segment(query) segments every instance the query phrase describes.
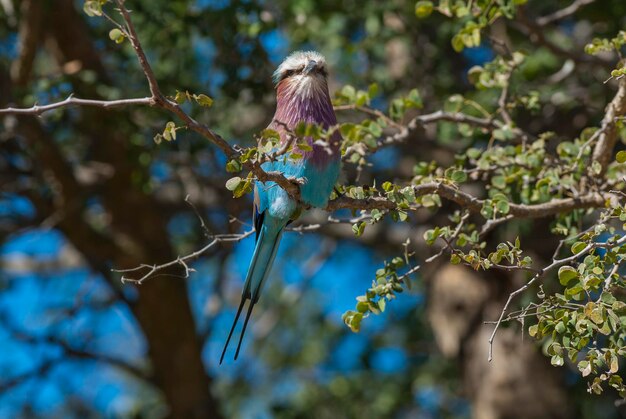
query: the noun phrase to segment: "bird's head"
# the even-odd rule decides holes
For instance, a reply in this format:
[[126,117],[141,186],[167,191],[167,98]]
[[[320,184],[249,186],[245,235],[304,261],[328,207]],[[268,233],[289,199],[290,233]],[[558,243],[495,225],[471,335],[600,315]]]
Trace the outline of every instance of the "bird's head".
[[328,94],[326,61],[323,55],[314,51],[297,51],[288,56],[279,66],[274,73],[274,81],[278,90],[285,89],[286,92],[300,96],[311,96],[315,94]]

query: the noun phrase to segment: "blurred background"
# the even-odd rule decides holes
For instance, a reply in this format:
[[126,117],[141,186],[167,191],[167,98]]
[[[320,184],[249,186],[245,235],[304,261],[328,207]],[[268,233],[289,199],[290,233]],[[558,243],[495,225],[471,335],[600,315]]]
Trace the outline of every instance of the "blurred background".
[[[180,130],[176,141],[156,145],[152,136],[161,131],[171,116],[143,106],[114,109],[70,108],[35,116],[3,117],[0,133],[0,418],[162,418],[166,417],[313,418],[626,418],[615,393],[592,397],[575,369],[551,367],[540,346],[522,336],[519,325],[511,324],[496,339],[494,362],[487,364],[487,339],[502,303],[519,279],[502,272],[479,275],[459,267],[439,265],[413,280],[411,289],[387,305],[385,314],[368,318],[359,334],[351,333],[340,317],[371,284],[375,270],[402,251],[407,238],[416,246],[416,262],[431,254],[422,244],[425,225],[444,218],[454,208],[416,214],[414,223],[385,222],[369,227],[363,237],[355,238],[350,224],[324,224],[325,213],[310,211],[298,225],[322,221],[320,230],[286,233],[264,295],[255,312],[238,362],[229,351],[222,367],[217,362],[236,309],[253,246],[253,237],[213,247],[190,265],[195,271],[185,280],[179,270],[152,278],[140,287],[121,283],[116,269],[166,262],[205,246],[208,234],[239,233],[251,230],[250,196],[235,200],[226,188],[225,156],[197,135]],[[535,19],[570,5],[572,1],[530,0],[512,20],[498,19],[481,46],[456,53],[449,41],[462,24],[437,13],[422,21],[415,16],[415,1],[126,0],[136,28],[165,95],[180,91],[209,94],[215,101],[210,109],[189,106],[186,110],[234,143],[249,145],[270,120],[274,111],[273,70],[291,50],[316,49],[326,56],[331,72],[331,93],[348,83],[362,89],[377,82],[380,94],[372,105],[386,110],[391,98],[418,87],[427,112],[443,108],[449,96],[460,92],[480,102],[493,100],[493,92],[474,91],[466,78],[469,67],[492,60],[500,43],[529,53],[514,89],[537,91],[542,108],[522,119],[529,133],[553,131],[563,138],[574,137],[583,126],[597,124],[614,91],[603,83],[612,64],[584,54],[583,47],[595,36],[612,36],[626,25],[626,4],[621,0],[592,1],[569,18],[538,27]],[[110,22],[84,14],[82,0],[0,0],[0,106],[58,102],[73,93],[82,98],[113,99],[147,96],[147,84],[128,41],[119,45],[109,39]],[[362,172],[346,163],[344,181],[359,184],[410,177],[415,163],[434,160],[445,165],[472,142],[448,122],[418,132],[407,143],[379,151]],[[549,260],[556,240],[549,235],[548,221],[521,221],[513,226],[536,251],[536,260]],[[196,206],[206,224],[204,229],[185,196]],[[360,118],[356,114],[338,113],[341,121]],[[104,8],[117,19],[111,4]]]

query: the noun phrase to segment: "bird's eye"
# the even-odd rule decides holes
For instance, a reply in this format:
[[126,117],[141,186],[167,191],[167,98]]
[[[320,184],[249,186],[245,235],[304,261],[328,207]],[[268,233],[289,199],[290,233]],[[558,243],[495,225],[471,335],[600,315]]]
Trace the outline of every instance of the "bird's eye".
[[282,80],[288,78],[294,74],[295,72],[295,70],[286,70],[283,74]]

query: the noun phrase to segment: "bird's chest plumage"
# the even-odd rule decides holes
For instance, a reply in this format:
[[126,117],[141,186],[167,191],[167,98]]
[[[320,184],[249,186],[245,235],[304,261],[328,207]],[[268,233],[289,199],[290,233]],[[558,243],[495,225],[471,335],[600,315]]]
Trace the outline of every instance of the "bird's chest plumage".
[[[279,171],[287,177],[301,178],[305,182],[300,188],[302,202],[315,207],[325,207],[338,177],[340,169],[340,149],[341,137],[338,131],[324,141],[319,140],[315,141],[311,137],[304,138],[311,148],[303,151],[294,144],[292,152],[302,157],[294,159],[290,153],[280,157],[277,161],[264,163],[263,168],[267,171]],[[317,124],[326,129],[336,125],[336,119],[329,97],[326,95],[322,97],[297,97],[290,100],[279,100],[276,113],[272,122],[269,127],[279,132],[281,136],[281,145],[288,141],[293,130],[301,122]],[[297,208],[297,203],[283,190],[273,182],[259,183],[257,185],[261,210],[267,210],[272,216],[280,218],[290,218]]]

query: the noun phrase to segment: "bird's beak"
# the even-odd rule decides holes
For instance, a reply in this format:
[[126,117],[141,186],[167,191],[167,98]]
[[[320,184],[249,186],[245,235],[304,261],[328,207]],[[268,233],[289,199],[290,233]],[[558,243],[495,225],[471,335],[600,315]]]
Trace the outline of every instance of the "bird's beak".
[[309,60],[303,71],[303,74],[307,75],[316,68],[317,64],[318,63],[314,60]]

